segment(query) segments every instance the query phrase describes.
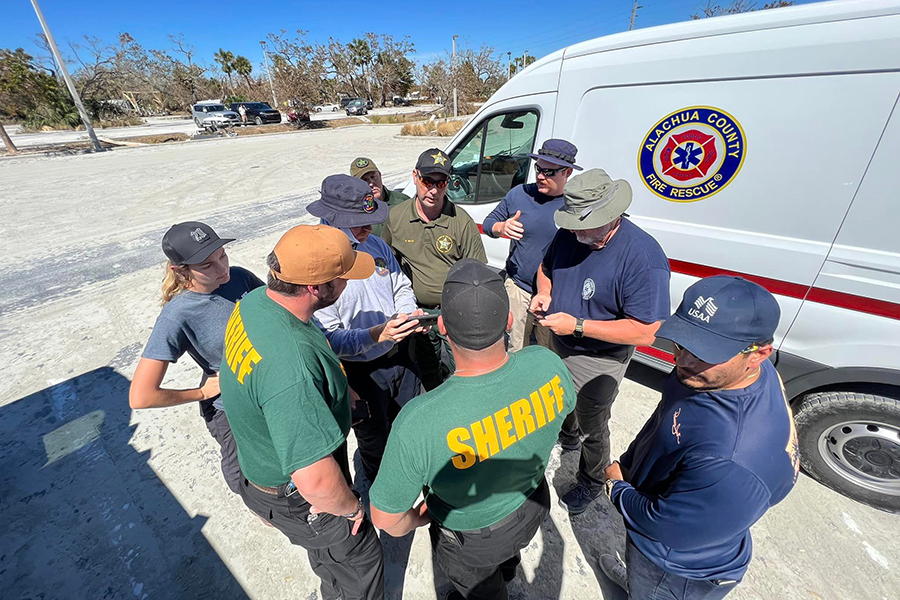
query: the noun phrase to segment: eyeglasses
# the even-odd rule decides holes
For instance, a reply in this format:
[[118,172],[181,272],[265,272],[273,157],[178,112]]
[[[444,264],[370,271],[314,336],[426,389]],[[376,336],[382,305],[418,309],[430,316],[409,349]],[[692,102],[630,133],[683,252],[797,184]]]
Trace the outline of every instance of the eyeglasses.
[[568,167],[550,168],[545,168],[541,167],[537,164],[534,165],[537,174],[545,175],[543,176],[548,177],[552,177],[561,171],[568,169]]
[[428,187],[435,187],[439,189],[443,189],[446,188],[449,182],[449,179],[444,179],[436,181],[434,180],[420,175],[418,178],[420,182],[424,185]]
[[[761,348],[761,344],[752,344],[740,352],[740,354],[749,354],[757,351]],[[674,348],[679,351],[685,351],[686,349],[682,346],[677,343],[673,342]]]

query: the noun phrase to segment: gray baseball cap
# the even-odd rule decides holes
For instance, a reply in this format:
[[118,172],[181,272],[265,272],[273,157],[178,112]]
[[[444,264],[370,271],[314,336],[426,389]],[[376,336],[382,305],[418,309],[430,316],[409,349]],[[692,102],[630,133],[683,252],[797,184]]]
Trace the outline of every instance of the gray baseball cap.
[[564,187],[564,206],[554,213],[554,221],[561,228],[569,230],[585,230],[601,227],[622,216],[630,205],[632,200],[632,188],[626,180],[612,180],[603,169],[595,168],[587,171],[569,180]]

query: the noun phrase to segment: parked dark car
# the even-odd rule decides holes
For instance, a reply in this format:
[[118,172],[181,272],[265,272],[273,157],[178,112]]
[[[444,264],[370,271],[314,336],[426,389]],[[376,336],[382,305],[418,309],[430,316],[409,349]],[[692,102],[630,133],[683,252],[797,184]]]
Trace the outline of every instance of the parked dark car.
[[392,102],[393,106],[397,107],[404,106],[411,106],[412,102],[407,98],[399,96],[394,96]]
[[359,98],[351,101],[346,107],[346,113],[348,116],[355,115],[366,115],[368,112],[367,102],[363,99]]
[[239,102],[230,104],[231,110],[240,114],[240,107],[244,106],[248,122],[253,122],[257,125],[261,125],[267,123],[281,123],[281,115],[279,111],[270,107],[267,103],[261,102]]
[[356,100],[362,100],[366,105],[366,109],[371,110],[374,106],[372,99],[367,100],[359,97],[346,97],[341,99],[340,104],[341,108],[346,109],[350,103]]

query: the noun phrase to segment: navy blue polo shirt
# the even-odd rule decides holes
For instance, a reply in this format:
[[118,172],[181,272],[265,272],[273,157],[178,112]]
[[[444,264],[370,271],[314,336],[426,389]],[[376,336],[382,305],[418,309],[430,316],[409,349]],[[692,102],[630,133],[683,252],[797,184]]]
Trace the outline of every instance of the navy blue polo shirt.
[[628,481],[615,482],[610,499],[621,513],[633,544],[646,558],[665,571],[691,579],[742,579],[753,555],[750,527],[772,506],[784,499],[796,483],[799,466],[797,438],[792,418],[779,377],[769,360],[762,363],[759,379],[744,389],[697,391],[680,384],[674,370],[665,382],[661,401],[619,462]]
[[519,211],[522,213],[519,221],[524,227],[523,240],[511,240],[510,251],[505,266],[507,274],[518,286],[532,295],[535,291],[535,275],[547,249],[558,229],[553,221],[553,213],[562,207],[564,202],[563,196],[549,196],[539,192],[537,184],[523,184],[513,188],[483,222],[484,233],[490,237],[495,237],[492,228],[497,222],[507,220]]
[[[543,265],[552,282],[551,303],[548,313],[563,312],[578,318],[606,321],[629,317],[645,323],[653,323],[670,317],[669,279],[670,273],[668,260],[656,240],[624,217],[618,230],[606,246],[596,251],[578,242],[573,231],[559,229],[544,258]],[[558,336],[559,343],[570,349],[581,352],[603,352],[622,347],[620,345],[585,337]]]

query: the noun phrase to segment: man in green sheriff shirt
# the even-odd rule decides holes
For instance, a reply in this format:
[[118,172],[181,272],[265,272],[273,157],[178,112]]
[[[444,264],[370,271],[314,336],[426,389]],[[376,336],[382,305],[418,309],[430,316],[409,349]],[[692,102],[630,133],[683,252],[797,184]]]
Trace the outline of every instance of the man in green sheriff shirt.
[[[434,148],[421,153],[412,174],[416,189],[416,197],[392,208],[382,232],[382,239],[392,247],[403,270],[411,280],[418,304],[427,311],[433,311],[440,308],[442,286],[449,270],[458,260],[471,258],[487,263],[486,253],[476,224],[464,210],[446,199],[446,191],[451,175],[451,160],[443,151]],[[427,391],[436,388],[453,369],[452,353],[446,356],[441,367],[443,340],[438,331],[433,327],[428,333],[415,336],[416,356],[422,382]]]
[[[378,476],[369,493],[374,525],[393,536],[401,536],[428,523],[435,560],[456,588],[449,599],[507,599],[506,582],[514,578],[522,549],[528,545],[549,511],[549,489],[543,473],[565,416],[573,410],[576,398],[573,381],[561,359],[542,346],[532,346],[512,354],[506,352],[504,334],[513,322],[502,278],[477,260],[464,259],[451,268],[443,288],[442,313],[437,326],[447,335],[457,361],[457,371],[444,384],[403,407],[393,426]],[[424,488],[424,502],[414,505]]]
[[[386,203],[390,208],[410,198],[400,191],[394,190],[393,191],[384,186],[381,172],[372,160],[366,157],[358,157],[350,164],[350,173],[352,177],[362,179],[370,188],[375,199]],[[372,234],[382,238],[382,223],[372,225]]]
[[367,254],[354,251],[346,234],[333,227],[301,225],[284,234],[268,258],[269,273],[267,287],[254,290],[238,302],[226,327],[225,348],[220,376],[221,394],[237,446],[238,460],[244,477],[239,492],[246,505],[295,544],[305,548],[313,571],[320,577],[322,595],[325,600],[382,600],[384,586],[382,549],[377,535],[365,516],[359,497],[351,488],[346,442],[351,418],[349,388],[341,364],[312,317],[314,311],[335,303],[350,279],[367,279],[374,271],[374,260]]

